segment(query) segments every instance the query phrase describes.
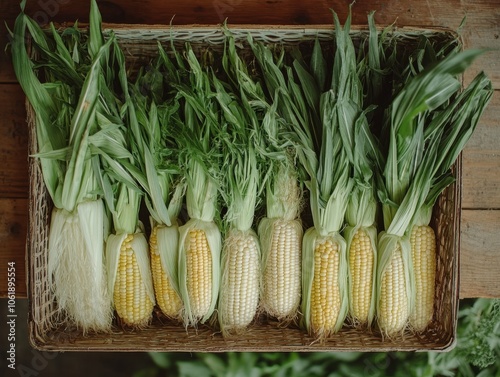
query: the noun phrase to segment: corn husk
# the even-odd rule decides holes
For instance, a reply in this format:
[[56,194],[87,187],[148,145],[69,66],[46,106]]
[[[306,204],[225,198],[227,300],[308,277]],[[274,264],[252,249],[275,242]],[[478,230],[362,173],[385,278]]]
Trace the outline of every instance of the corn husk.
[[53,293],[57,300],[59,310],[63,310],[72,322],[85,333],[92,331],[109,331],[112,318],[112,309],[105,277],[104,258],[104,250],[105,214],[103,204],[101,200],[79,203],[74,212],[70,213],[63,209],[54,208],[51,218],[49,241],[48,273],[51,278]]

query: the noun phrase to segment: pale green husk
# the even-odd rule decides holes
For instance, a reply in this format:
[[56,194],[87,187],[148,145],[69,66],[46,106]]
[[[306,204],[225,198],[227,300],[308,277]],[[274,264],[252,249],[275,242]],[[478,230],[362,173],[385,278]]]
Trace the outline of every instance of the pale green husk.
[[71,321],[85,333],[96,331],[110,331],[113,313],[106,280],[104,254],[105,211],[101,200],[80,203],[71,214],[63,209],[54,208],[52,212],[49,234],[48,274],[51,279],[51,289],[57,299],[58,308],[64,311]]
[[208,222],[212,222],[216,214],[216,209],[218,194],[218,187],[213,178],[208,174],[203,166],[197,160],[190,160],[188,164],[186,171],[187,188],[186,191],[186,201],[187,211],[190,218]]
[[[106,279],[104,264],[104,240],[107,235],[107,227],[103,205],[100,199],[101,190],[94,167],[98,161],[95,150],[109,130],[101,130],[99,120],[106,110],[102,105],[105,100],[100,95],[105,89],[103,77],[108,73],[101,69],[110,61],[112,48],[116,41],[112,35],[105,44],[101,34],[101,18],[94,0],[91,4],[89,40],[75,37],[74,46],[59,35],[55,27],[51,25],[51,34],[46,34],[35,21],[24,13],[25,0],[21,4],[21,13],[16,20],[12,46],[14,68],[18,79],[35,113],[35,128],[38,147],[38,155],[46,188],[55,206],[49,232],[49,243],[48,258],[51,289],[59,306],[72,321],[85,332],[92,331],[110,331],[111,325],[109,293],[103,283]],[[40,52],[42,63],[31,61],[26,50],[26,30],[31,35],[33,50]],[[46,82],[42,83],[37,75],[40,69]],[[88,61],[83,64],[80,54],[85,54]]]
[[[385,182],[379,181],[379,197],[382,203],[385,231],[380,234],[378,244],[379,257],[377,278],[379,293],[382,279],[390,262],[397,243],[401,243],[405,268],[406,294],[411,310],[415,304],[414,277],[411,262],[411,251],[407,239],[414,223],[429,222],[433,205],[440,192],[452,181],[449,176],[449,168],[464,145],[466,138],[454,145],[454,141],[457,130],[454,126],[460,127],[460,121],[454,122],[455,112],[461,121],[472,113],[471,131],[489,97],[488,90],[482,92],[484,96],[479,96],[476,111],[458,105],[460,98],[468,93],[469,88],[459,96],[460,83],[456,76],[464,71],[482,51],[470,50],[450,55],[431,68],[411,79],[405,84],[390,106],[389,150],[383,174]],[[477,87],[488,88],[487,80],[483,78],[474,82],[483,82]]]
[[178,280],[178,270],[177,272],[178,264],[179,240],[179,223],[174,223],[170,226],[168,226],[157,224],[152,221],[152,227],[156,227],[157,235],[157,245],[162,268],[165,273],[170,285],[175,292],[180,296]]
[[[321,78],[326,67],[317,41],[311,61],[311,73],[298,61],[294,61],[294,67],[301,83],[309,109],[310,135],[320,136],[320,143],[310,137],[299,136],[302,150],[299,150],[299,158],[310,179],[305,182],[310,194],[310,204],[314,227],[308,230],[304,235],[302,251],[302,305],[303,323],[310,334],[313,330],[319,338],[327,337],[341,328],[348,312],[347,259],[346,242],[340,233],[344,225],[344,219],[354,182],[350,172],[350,162],[354,159],[352,149],[355,128],[360,112],[356,105],[361,103],[360,83],[356,73],[356,58],[352,41],[349,34],[350,30],[351,15],[350,11],[343,29],[335,12],[334,16],[336,35],[336,48],[331,87],[318,96],[318,88],[325,86]],[[341,307],[336,325],[333,329],[312,329],[310,325],[310,301],[315,247],[322,237],[328,237],[338,244],[340,256],[339,277]],[[295,126],[295,130],[302,133],[302,127]],[[314,123],[319,117],[320,127]]]
[[[363,87],[358,83],[352,87],[359,90],[359,95],[353,94],[351,103],[357,113],[357,117],[352,128],[345,127],[341,135],[349,157],[354,185],[349,197],[345,218],[347,225],[343,233],[347,243],[347,251],[349,282],[349,303],[352,323],[356,326],[370,326],[375,314],[375,282],[377,259],[377,241],[376,218],[378,207],[376,196],[374,171],[379,160],[379,147],[372,134],[367,118],[372,106],[363,111],[361,102],[363,98]],[[352,238],[361,229],[365,231],[370,240],[373,256],[371,291],[371,296],[366,298],[370,301],[367,323],[360,323],[360,318],[355,318],[352,312],[353,292],[351,270],[356,267],[351,265],[350,258]],[[360,65],[366,64],[368,83],[368,100],[375,99],[370,97],[380,90],[381,80],[380,59],[378,33],[375,27],[372,12],[368,17],[370,30],[368,43],[369,47],[368,54],[361,59]],[[354,83],[361,79],[359,75],[353,74]],[[348,122],[341,125],[349,126]]]
[[183,202],[185,189],[185,185],[181,183],[178,183],[173,194],[168,206],[168,211],[171,222],[170,226],[156,222],[154,218],[150,217],[151,229],[156,227],[157,231],[157,245],[162,267],[171,286],[180,297],[178,267],[179,251],[179,227],[181,224],[178,218]]

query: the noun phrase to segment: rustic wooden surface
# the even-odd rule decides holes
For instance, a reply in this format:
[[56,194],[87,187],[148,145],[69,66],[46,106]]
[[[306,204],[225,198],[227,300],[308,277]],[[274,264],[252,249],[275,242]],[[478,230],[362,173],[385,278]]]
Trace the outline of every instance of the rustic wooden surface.
[[[353,24],[366,25],[366,13],[376,10],[375,19],[380,26],[394,23],[398,26],[443,27],[457,30],[464,16],[467,20],[462,32],[466,48],[495,48],[477,61],[464,77],[467,83],[479,70],[484,70],[492,80],[496,90],[492,101],[464,153],[460,269],[460,297],[500,297],[500,96],[500,2],[496,0],[464,0],[422,1],[402,0],[380,1],[358,0],[353,7]],[[0,161],[0,274],[0,296],[6,296],[6,271],[8,262],[16,262],[17,297],[26,297],[25,273],[24,269],[28,192],[27,134],[25,124],[24,97],[13,73],[9,54],[3,52],[3,47],[8,41],[8,33],[2,21],[0,36]],[[301,1],[293,0],[214,0],[154,1],[113,1],[98,1],[105,22],[156,24],[168,24],[173,19],[173,24],[217,24],[227,19],[230,24],[326,24],[332,21],[330,9],[334,9],[344,21],[350,1],[308,0]],[[63,0],[28,1],[26,12],[38,22],[54,21],[61,22],[78,20],[84,22],[88,20],[89,1]],[[0,0],[0,15],[10,28],[19,11],[19,0]]]

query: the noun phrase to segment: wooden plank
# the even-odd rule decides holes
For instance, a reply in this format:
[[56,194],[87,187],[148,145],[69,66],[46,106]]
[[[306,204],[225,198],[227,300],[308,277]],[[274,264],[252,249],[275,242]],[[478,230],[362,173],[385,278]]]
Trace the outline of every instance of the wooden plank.
[[[160,2],[153,0],[142,1],[140,11],[137,11],[137,2],[132,0],[124,1],[113,0],[100,3],[100,8],[104,21],[109,23],[120,22],[148,24],[168,24],[172,20],[177,25],[202,23],[218,24],[227,19],[230,24],[327,24],[332,22],[330,8],[335,9],[342,21],[346,18],[347,6],[345,2],[338,0],[333,1],[317,0],[300,1],[290,0],[245,1],[241,0],[213,0],[209,2],[202,0]],[[397,26],[439,26],[457,30],[463,17],[467,14],[467,22],[463,32],[466,47],[477,47],[500,48],[500,38],[499,7],[490,1],[484,0],[478,1],[450,0],[438,2],[393,2],[361,0],[356,2],[353,8],[353,24],[366,24],[366,13],[376,9],[376,20],[379,25],[387,25],[395,22]],[[67,0],[43,0],[35,2],[28,2],[26,13],[42,24],[51,21],[60,22],[88,21],[89,2],[79,2]],[[495,53],[489,53],[478,60],[465,76],[468,81],[481,69],[485,70],[493,80],[495,88],[500,89],[500,71]],[[2,53],[0,60],[0,82],[11,82],[15,81],[9,58]],[[2,4],[4,16],[11,27],[19,11],[18,1],[6,0]]]
[[[9,83],[16,82],[15,74],[12,65],[11,58],[10,49],[6,49],[6,51],[3,47],[0,51],[0,83]],[[0,33],[0,46],[5,46],[9,41],[8,34],[4,34],[3,37]]]
[[462,177],[463,183],[462,208],[473,209],[500,209],[500,176],[499,172],[500,162],[500,124],[499,120],[500,108],[500,91],[495,91],[493,97],[483,115],[474,134],[465,148],[463,156],[463,173]]
[[500,261],[500,234],[499,230],[500,222],[500,210],[463,210],[462,214],[461,237],[460,272],[460,298],[466,298],[485,297],[496,298],[500,297],[500,275],[499,271]]
[[8,263],[15,262],[15,276],[16,298],[22,298],[27,296],[26,285],[25,256],[25,250],[28,219],[28,199],[10,199],[0,198],[0,244],[4,248],[4,252],[0,253],[0,277],[2,277],[0,281],[0,297],[5,297],[8,291],[7,276]]
[[[487,75],[491,78],[495,89],[500,89],[500,66],[498,62],[500,46],[500,7],[497,1],[485,0],[477,1],[462,1],[463,5],[461,10],[466,17],[466,23],[463,31],[463,35],[466,48],[485,48],[493,50],[478,58],[468,70],[465,75],[466,82],[470,81],[479,71],[484,70]],[[448,12],[452,14],[455,12]]]
[[26,114],[24,104],[24,95],[19,85],[13,84],[0,84],[0,119],[0,159],[2,166],[0,170],[0,198],[28,198],[28,135],[26,123]]

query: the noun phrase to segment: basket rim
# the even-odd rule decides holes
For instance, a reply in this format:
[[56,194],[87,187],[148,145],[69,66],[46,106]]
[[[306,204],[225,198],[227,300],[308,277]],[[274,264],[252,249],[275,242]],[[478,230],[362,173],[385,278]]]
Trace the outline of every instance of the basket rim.
[[[220,33],[219,37],[224,36],[223,27],[226,26],[230,32],[238,34],[234,37],[237,39],[250,34],[254,36],[277,33],[281,35],[284,33],[293,33],[300,34],[304,36],[314,37],[318,36],[323,38],[327,35],[332,36],[336,33],[334,24],[261,24],[222,23],[204,24],[199,23],[187,24],[148,24],[110,23],[102,22],[102,29],[105,34],[115,33],[118,37],[125,34],[128,39],[146,41],[144,36],[150,34],[158,37],[161,33],[162,39],[169,40],[172,38],[167,38],[169,33],[174,36],[181,33],[212,33],[216,32]],[[427,26],[417,25],[409,25],[397,26],[392,24],[382,26],[378,25],[374,26],[379,33],[388,29],[392,35],[410,37],[424,34],[435,35],[448,35],[448,37],[457,41],[462,47],[464,44],[463,36],[457,31],[448,27],[431,25]],[[369,31],[367,24],[354,24],[350,26],[350,34],[367,34]],[[67,22],[54,23],[55,29],[64,29],[73,26],[75,23]],[[78,23],[78,27],[84,30],[89,28],[89,23]],[[132,36],[125,33],[134,33]]]

